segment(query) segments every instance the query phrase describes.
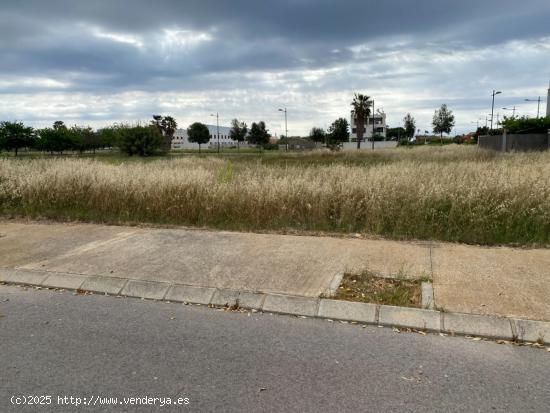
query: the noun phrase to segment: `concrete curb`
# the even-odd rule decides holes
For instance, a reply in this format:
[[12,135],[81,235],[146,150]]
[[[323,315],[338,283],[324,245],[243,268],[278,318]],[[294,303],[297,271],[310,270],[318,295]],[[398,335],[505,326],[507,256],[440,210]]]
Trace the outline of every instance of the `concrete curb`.
[[467,335],[498,339],[526,341],[550,344],[550,322],[482,315],[442,312],[435,310],[400,307],[317,298],[240,291],[139,280],[131,280],[113,277],[90,276],[18,269],[0,269],[0,281],[8,284],[29,285],[50,288],[59,288],[157,300],[222,307],[250,309],[266,312],[355,322],[385,326],[398,327],[460,335]]

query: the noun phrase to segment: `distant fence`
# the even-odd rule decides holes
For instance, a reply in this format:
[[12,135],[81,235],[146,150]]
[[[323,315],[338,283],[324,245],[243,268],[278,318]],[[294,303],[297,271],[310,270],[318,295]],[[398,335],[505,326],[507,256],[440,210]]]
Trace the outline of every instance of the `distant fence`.
[[550,131],[545,134],[507,134],[506,132],[502,135],[479,136],[478,141],[478,146],[482,148],[506,152],[511,151],[538,151],[550,149]]
[[[398,143],[397,141],[374,141],[374,149],[382,149],[393,148],[397,147]],[[343,142],[343,150],[357,150],[357,142]],[[372,140],[367,142],[361,142],[360,150],[373,150]]]

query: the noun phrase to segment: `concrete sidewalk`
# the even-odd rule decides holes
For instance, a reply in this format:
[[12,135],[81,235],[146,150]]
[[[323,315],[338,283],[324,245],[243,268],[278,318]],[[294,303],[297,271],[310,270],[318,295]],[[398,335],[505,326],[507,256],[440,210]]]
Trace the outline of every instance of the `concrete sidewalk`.
[[502,315],[550,321],[550,250],[540,249],[489,248],[442,243],[393,241],[206,231],[181,229],[160,229],[82,224],[53,224],[4,221],[0,223],[0,266],[5,270],[15,269],[81,275],[164,282],[223,289],[315,297],[325,293],[343,271],[360,271],[366,269],[382,275],[401,275],[413,277],[431,276],[434,280],[435,305],[447,311]]

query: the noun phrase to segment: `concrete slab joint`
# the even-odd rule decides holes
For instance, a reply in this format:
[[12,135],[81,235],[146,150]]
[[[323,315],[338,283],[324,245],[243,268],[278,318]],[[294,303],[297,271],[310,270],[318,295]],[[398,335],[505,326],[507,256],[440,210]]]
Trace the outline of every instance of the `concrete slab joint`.
[[520,319],[515,319],[509,319],[516,336],[519,341],[523,341],[545,343],[550,343],[550,323],[548,322]]

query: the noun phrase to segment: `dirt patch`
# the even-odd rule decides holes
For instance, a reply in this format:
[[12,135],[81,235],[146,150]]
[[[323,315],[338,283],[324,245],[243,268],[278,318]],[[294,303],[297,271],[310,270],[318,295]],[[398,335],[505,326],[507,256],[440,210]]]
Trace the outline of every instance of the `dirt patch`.
[[398,279],[378,277],[370,272],[367,271],[360,274],[345,274],[340,287],[338,288],[335,299],[397,306],[421,308],[422,297],[421,296],[421,284],[422,280]]

